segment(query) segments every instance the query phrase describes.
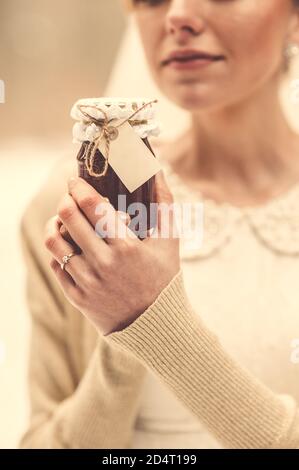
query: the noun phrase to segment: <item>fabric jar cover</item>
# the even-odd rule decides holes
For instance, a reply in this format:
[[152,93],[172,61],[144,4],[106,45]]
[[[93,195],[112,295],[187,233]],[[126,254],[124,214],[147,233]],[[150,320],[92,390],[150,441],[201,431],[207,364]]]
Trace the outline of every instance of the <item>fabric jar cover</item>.
[[[73,127],[73,143],[81,143],[85,141],[91,141],[99,130],[99,127],[94,123],[90,123],[86,122],[86,118],[79,108],[80,105],[88,106],[83,110],[95,119],[105,119],[102,109],[106,114],[109,119],[126,119],[134,113],[135,111],[146,103],[150,103],[152,99],[143,98],[101,97],[99,98],[87,98],[78,100],[73,106],[70,114],[73,119],[77,121]],[[161,131],[161,123],[155,120],[156,108],[156,103],[151,103],[136,113],[133,118],[135,122],[133,127],[140,138],[145,138],[151,136],[158,136]],[[141,121],[139,125],[136,121]]]

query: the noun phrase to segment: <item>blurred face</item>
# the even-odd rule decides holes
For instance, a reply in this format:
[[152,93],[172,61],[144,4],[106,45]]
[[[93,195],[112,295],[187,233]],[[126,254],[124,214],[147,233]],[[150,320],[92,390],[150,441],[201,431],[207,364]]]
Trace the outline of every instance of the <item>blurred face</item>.
[[[293,35],[298,33],[298,13],[293,0],[134,0],[134,13],[148,63],[155,82],[163,93],[182,108],[189,110],[207,107],[217,107],[231,104],[247,97],[277,74],[281,73],[283,65],[283,51],[286,44],[299,38]],[[203,54],[213,55],[209,60],[203,58]],[[167,60],[171,53],[174,57],[171,61]]]

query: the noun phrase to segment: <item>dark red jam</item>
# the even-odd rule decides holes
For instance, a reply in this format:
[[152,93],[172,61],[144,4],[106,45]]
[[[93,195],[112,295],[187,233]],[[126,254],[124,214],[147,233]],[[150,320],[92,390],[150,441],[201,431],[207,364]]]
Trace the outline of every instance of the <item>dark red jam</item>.
[[[139,223],[130,224],[129,226],[137,235],[141,239],[146,238],[148,230],[153,229],[156,225],[156,212],[152,203],[156,203],[155,184],[155,176],[152,177],[131,194],[109,164],[106,174],[98,177],[90,175],[85,164],[85,151],[90,142],[85,140],[82,144],[77,156],[78,166],[78,175],[88,182],[91,186],[103,196],[108,198],[113,207],[117,210],[129,213],[132,219],[138,215]],[[101,173],[104,167],[105,159],[101,152],[97,148],[95,156],[93,167],[94,172]],[[140,211],[132,211],[133,207],[128,207],[134,203],[142,203],[145,208]],[[155,155],[147,138],[144,138],[143,141],[150,151]],[[135,204],[135,208],[139,206]]]

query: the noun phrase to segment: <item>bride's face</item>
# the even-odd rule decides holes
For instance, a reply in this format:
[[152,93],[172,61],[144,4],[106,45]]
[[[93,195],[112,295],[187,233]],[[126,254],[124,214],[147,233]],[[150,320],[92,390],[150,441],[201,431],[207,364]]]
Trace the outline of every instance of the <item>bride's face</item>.
[[[294,0],[132,0],[134,7],[134,14],[148,63],[155,81],[162,92],[174,102],[185,109],[193,110],[205,107],[216,107],[234,103],[249,96],[259,87],[270,81],[274,75],[282,73],[283,65],[283,51],[286,44],[294,41],[299,42],[298,33],[298,6],[296,9]],[[222,57],[205,64],[199,61],[162,63],[173,52],[188,49],[201,51]]]

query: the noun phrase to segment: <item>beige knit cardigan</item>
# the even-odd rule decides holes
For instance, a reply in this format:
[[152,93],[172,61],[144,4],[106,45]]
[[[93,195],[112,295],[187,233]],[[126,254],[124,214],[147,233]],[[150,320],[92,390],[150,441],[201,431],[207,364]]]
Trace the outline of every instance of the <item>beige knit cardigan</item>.
[[54,215],[61,195],[67,190],[66,183],[68,177],[77,173],[74,160],[60,163],[27,208],[21,223],[21,243],[27,270],[26,292],[32,323],[29,371],[29,385],[31,409],[30,422],[19,446],[25,448],[129,448],[139,405],[140,392],[147,367],[153,371],[215,436],[226,448],[299,448],[299,418],[298,405],[291,396],[275,394],[237,363],[224,349],[215,335],[201,322],[199,314],[193,311],[186,294],[182,271],[177,274],[149,308],[133,323],[123,330],[104,336],[97,333],[93,327],[64,297],[49,266],[50,257],[44,246],[44,227],[47,219]]

